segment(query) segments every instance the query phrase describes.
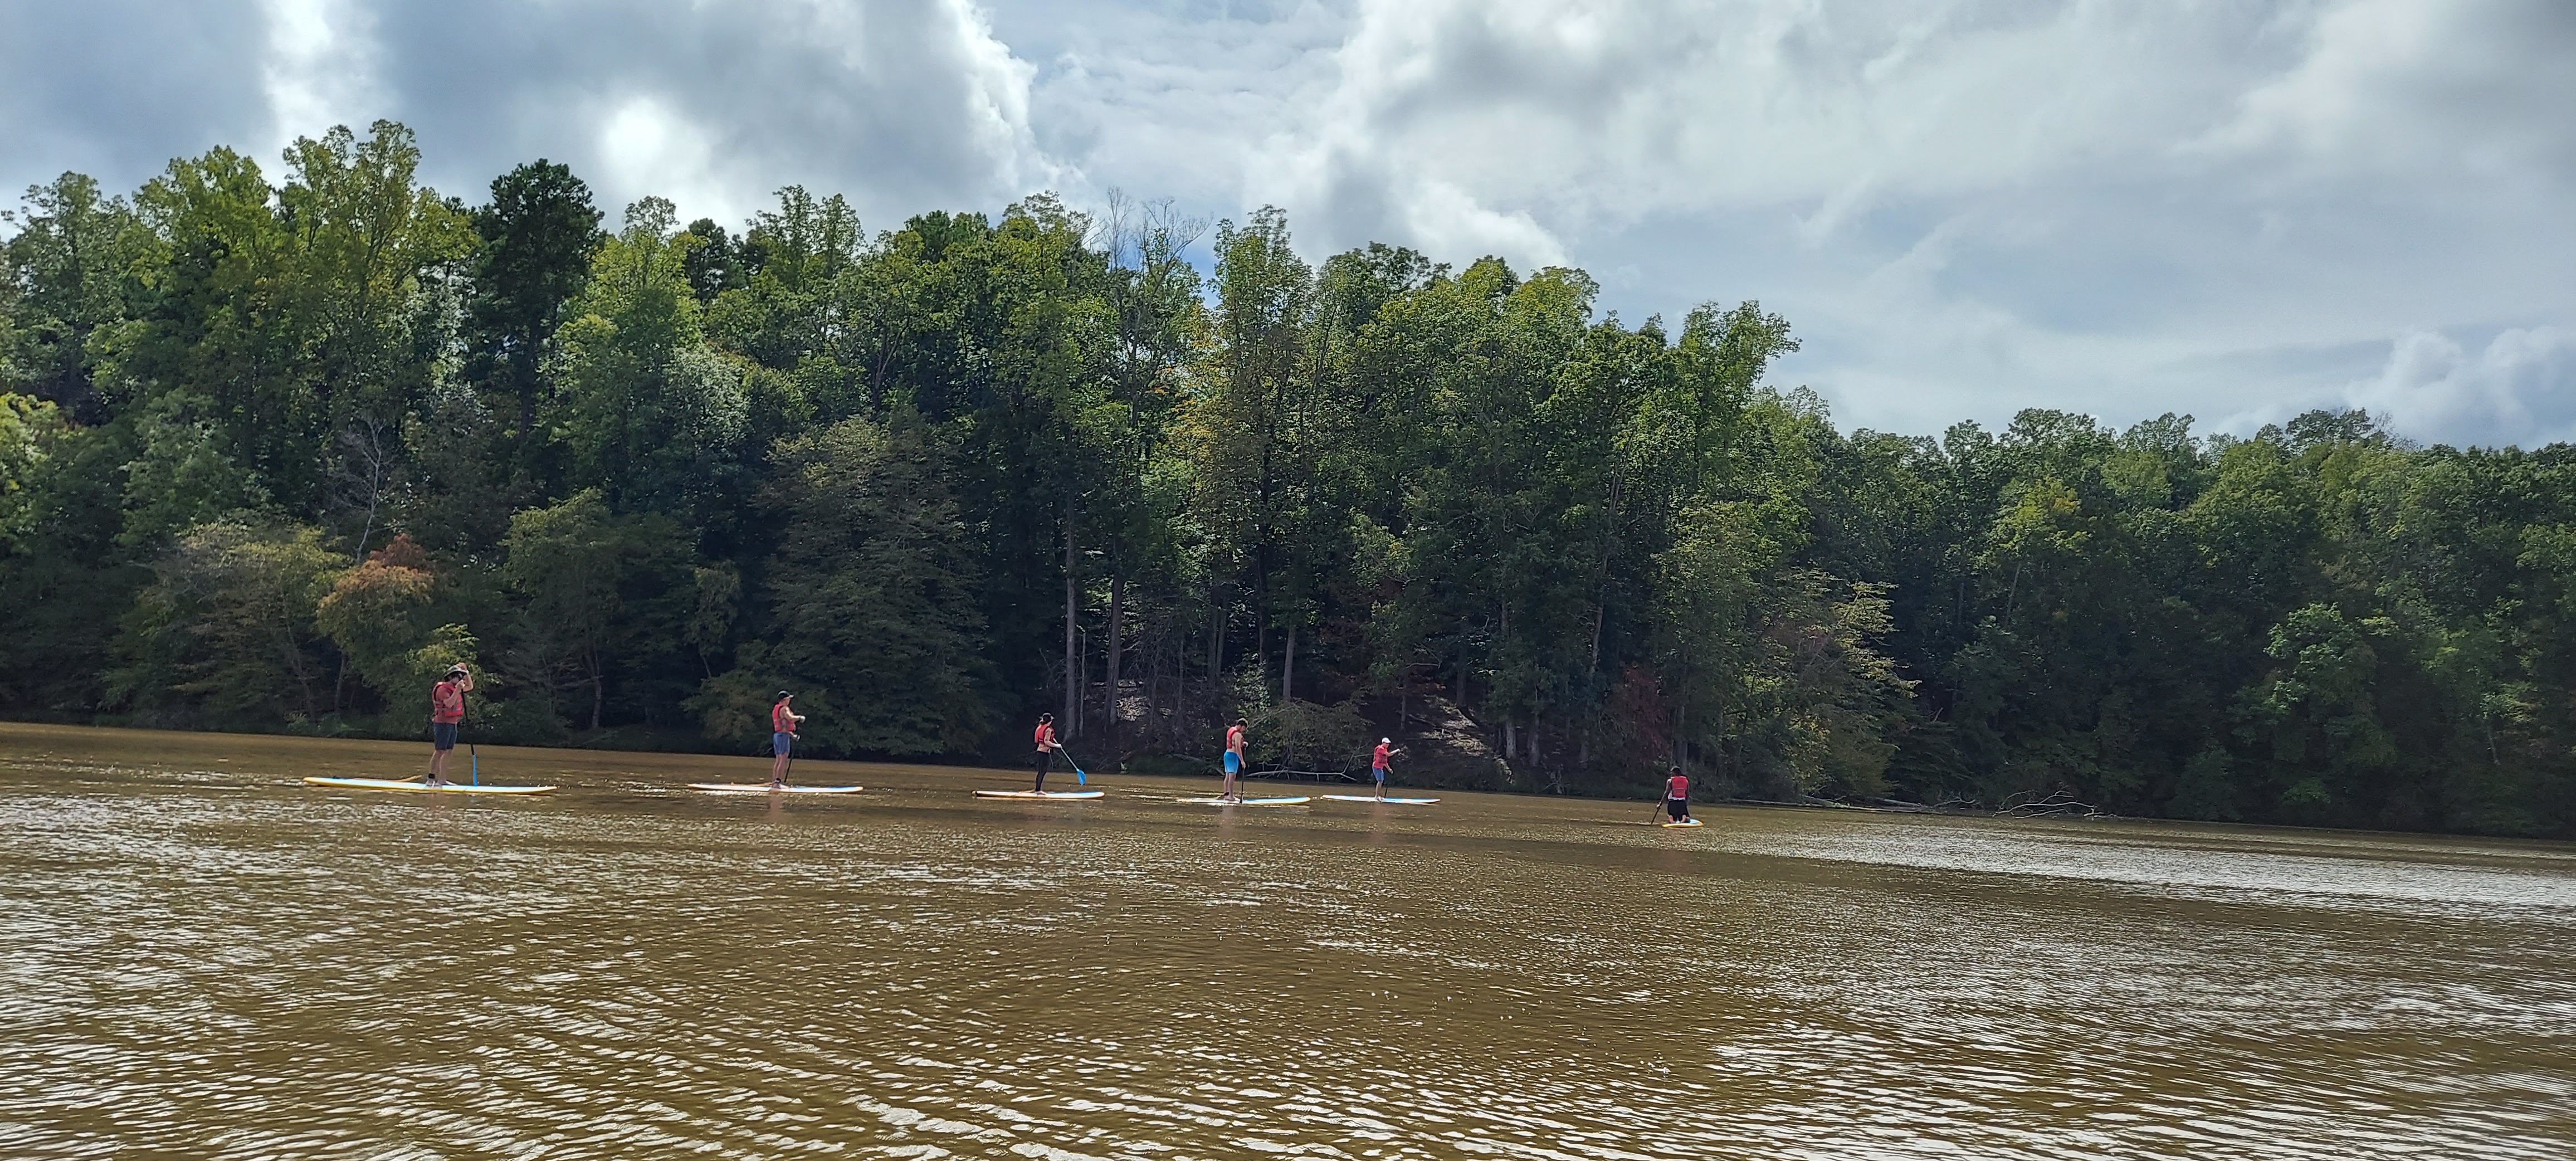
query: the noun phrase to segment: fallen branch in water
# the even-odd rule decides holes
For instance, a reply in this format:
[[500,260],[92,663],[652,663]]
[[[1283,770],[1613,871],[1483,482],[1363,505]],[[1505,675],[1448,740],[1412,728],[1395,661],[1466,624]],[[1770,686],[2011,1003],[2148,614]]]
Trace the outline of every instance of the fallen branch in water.
[[2074,814],[2084,817],[2109,817],[2106,813],[2094,806],[2074,799],[2070,791],[2061,789],[2042,799],[2007,804],[1996,811],[1999,816],[2012,817],[2048,816]]

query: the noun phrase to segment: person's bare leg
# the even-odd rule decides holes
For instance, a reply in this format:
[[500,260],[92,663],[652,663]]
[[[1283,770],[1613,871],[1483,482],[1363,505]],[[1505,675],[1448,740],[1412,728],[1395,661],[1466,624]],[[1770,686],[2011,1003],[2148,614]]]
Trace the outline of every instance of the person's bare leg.
[[771,787],[783,786],[787,756],[783,754],[774,754],[770,782]]

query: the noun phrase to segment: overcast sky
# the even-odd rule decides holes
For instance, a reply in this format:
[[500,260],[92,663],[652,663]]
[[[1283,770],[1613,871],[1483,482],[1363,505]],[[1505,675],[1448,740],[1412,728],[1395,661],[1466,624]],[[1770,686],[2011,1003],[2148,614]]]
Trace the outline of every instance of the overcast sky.
[[2236,432],[2319,405],[2367,405],[2422,441],[2537,444],[2576,437],[2576,9],[2569,0],[2140,0],[2134,3],[2032,0],[989,0],[0,0],[0,190],[77,168],[129,189],[177,155],[233,143],[270,164],[291,137],[390,116],[419,130],[434,185],[479,202],[492,175],[536,155],[571,162],[611,209],[648,192],[735,224],[785,183],[849,193],[873,230],[928,208],[993,208],[1040,188],[1094,206],[1113,188],[1215,217],[1279,204],[1310,259],[1372,239],[1412,245],[1459,266],[1483,254],[1589,269],[1625,319],[1754,297],[1788,317],[1807,345],[1774,378],[1819,389],[1845,425],[1924,433],[2037,405],[2085,411],[2122,424],[2174,410]]

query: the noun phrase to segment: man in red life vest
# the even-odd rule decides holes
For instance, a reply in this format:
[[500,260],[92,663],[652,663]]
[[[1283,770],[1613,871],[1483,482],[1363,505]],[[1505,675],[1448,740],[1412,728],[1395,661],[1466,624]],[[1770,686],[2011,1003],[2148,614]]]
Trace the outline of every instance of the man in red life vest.
[[1055,735],[1052,714],[1042,712],[1034,732],[1034,738],[1036,750],[1034,762],[1035,776],[1034,791],[1044,794],[1044,780],[1051,770],[1054,754],[1062,748]]
[[1672,766],[1666,783],[1665,794],[1665,808],[1672,823],[1686,823],[1692,821],[1688,809],[1688,780],[1679,766]]
[[466,711],[466,696],[475,686],[468,667],[461,663],[452,667],[433,687],[431,729],[433,752],[427,781],[429,786],[445,786],[449,784],[444,773]]
[[1375,788],[1375,796],[1382,800],[1385,796],[1387,780],[1390,773],[1391,751],[1391,738],[1382,737],[1380,743],[1375,747],[1372,757],[1372,771]]
[[773,729],[773,765],[769,786],[774,789],[783,787],[787,769],[791,761],[792,742],[797,739],[796,726],[806,719],[792,710],[792,693],[782,690],[778,694],[771,712],[771,722]]
[[1223,761],[1223,789],[1219,798],[1226,801],[1240,801],[1238,779],[1243,770],[1248,723],[1247,719],[1240,718],[1226,731]]

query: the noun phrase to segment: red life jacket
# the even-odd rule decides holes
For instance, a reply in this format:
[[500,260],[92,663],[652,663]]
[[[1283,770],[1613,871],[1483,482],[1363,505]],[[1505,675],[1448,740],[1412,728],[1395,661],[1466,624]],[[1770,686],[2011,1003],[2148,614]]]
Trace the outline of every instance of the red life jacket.
[[1051,723],[1041,723],[1035,728],[1034,737],[1037,750],[1041,752],[1047,751],[1053,748],[1054,739],[1054,731]]
[[1681,775],[1673,775],[1667,781],[1667,797],[1673,799],[1688,799],[1688,779]]
[[795,719],[787,703],[782,701],[773,706],[772,715],[773,731],[781,733],[788,733],[793,731]]
[[461,722],[465,712],[465,699],[463,691],[450,681],[440,681],[433,686],[433,723],[452,724]]

